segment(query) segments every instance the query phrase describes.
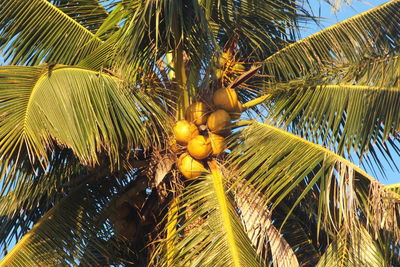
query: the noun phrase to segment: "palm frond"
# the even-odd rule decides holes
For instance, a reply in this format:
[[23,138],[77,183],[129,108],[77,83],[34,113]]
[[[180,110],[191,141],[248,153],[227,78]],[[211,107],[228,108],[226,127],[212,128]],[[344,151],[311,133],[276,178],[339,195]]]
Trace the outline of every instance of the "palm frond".
[[331,244],[321,258],[317,265],[318,267],[327,266],[367,266],[371,267],[380,266],[387,266],[384,257],[381,252],[378,245],[364,228],[362,228],[350,235],[344,231],[339,232],[335,241],[331,243]]
[[99,0],[83,0],[78,1],[74,0],[47,0],[54,5],[64,13],[92,32],[92,33],[96,33],[107,17],[108,17],[108,13]]
[[167,246],[171,240],[175,240],[174,252],[168,251],[161,253],[160,252],[158,266],[167,266],[167,261],[173,266],[261,266],[261,263],[250,241],[241,224],[238,214],[234,207],[234,201],[231,194],[226,191],[226,178],[223,178],[221,174],[213,172],[202,178],[197,182],[190,185],[186,188],[184,193],[179,200],[180,211],[178,214],[179,221],[185,221],[177,230],[175,237],[160,241],[159,247],[163,248]]
[[118,163],[122,150],[128,148],[147,149],[150,145],[154,146],[158,141],[158,135],[162,133],[162,129],[157,134],[157,126],[164,120],[163,111],[153,100],[144,93],[129,87],[121,80],[110,75],[76,67],[54,66],[44,66],[35,67],[22,67],[18,66],[4,67],[0,68],[0,113],[8,115],[1,121],[0,142],[0,153],[3,159],[18,159],[19,155],[24,152],[28,154],[31,161],[44,160],[45,165],[47,160],[46,151],[54,146],[53,141],[62,146],[70,148],[83,164],[92,165],[97,164],[100,151],[106,153],[114,163]]
[[[258,194],[256,191],[251,189],[248,185],[240,184],[234,194],[237,206],[240,211],[241,217],[247,233],[254,247],[256,247],[258,255],[264,260],[266,266],[271,259],[274,266],[291,267],[300,266],[295,254],[290,246],[280,232],[273,224],[272,213],[269,211],[268,206]],[[271,258],[268,257],[268,249],[271,253]]]
[[[26,165],[22,165],[15,173],[9,173],[4,177],[0,178],[1,189],[0,206],[0,246],[6,249],[10,242],[14,242],[13,237],[18,240],[30,229],[32,224],[37,222],[43,214],[47,212],[54,204],[64,197],[65,192],[68,192],[73,185],[83,181],[88,173],[78,162],[70,151],[66,150],[58,151],[50,157],[50,162],[45,171],[37,166],[30,166],[28,161]],[[10,169],[10,166],[2,166],[3,168]]]
[[388,147],[392,147],[395,153],[400,154],[398,143],[396,138],[400,129],[400,117],[397,112],[400,99],[400,87],[392,87],[386,88],[370,86],[341,84],[339,85],[324,85],[313,87],[308,87],[301,89],[287,97],[277,97],[272,106],[271,113],[277,119],[278,123],[283,123],[288,126],[296,133],[315,142],[321,142],[326,146],[331,148],[341,155],[350,155],[355,152],[361,157],[367,153],[378,162],[382,160],[378,156],[382,152],[396,167]]
[[0,51],[4,51],[4,58],[12,64],[25,64],[34,65],[43,62],[53,62],[63,64],[74,64],[83,58],[100,45],[102,41],[86,28],[55,6],[46,0],[34,0],[30,1],[20,0],[0,0]]
[[349,63],[358,61],[364,57],[375,57],[383,54],[384,55],[398,53],[398,45],[395,40],[398,40],[400,33],[399,29],[400,15],[398,11],[400,7],[400,1],[394,0],[348,19],[303,39],[284,48],[266,59],[264,63],[264,73],[273,76],[270,80],[279,81],[288,81],[292,79],[300,78],[313,73],[320,73],[321,68],[338,64]]
[[273,218],[275,227],[280,230],[281,233],[294,252],[301,267],[302,266],[314,266],[319,261],[321,252],[325,250],[327,235],[321,228],[317,234],[318,228],[318,218],[317,209],[315,209],[316,204],[308,206],[302,203],[297,206],[291,213],[287,219],[287,213],[291,211],[292,205],[296,201],[296,197],[292,197],[287,203],[281,202],[274,210],[271,217]]
[[247,60],[259,61],[279,50],[284,45],[296,38],[296,25],[306,18],[305,12],[296,1],[287,1],[283,0],[275,1],[239,1],[226,0],[220,1],[204,0],[199,3],[204,9],[209,26],[214,38],[222,45],[234,36],[237,38],[237,43],[241,56]]
[[382,229],[392,232],[399,238],[399,232],[397,226],[397,214],[396,207],[399,203],[399,199],[377,181],[355,165],[334,153],[320,146],[278,128],[265,124],[255,122],[242,132],[244,141],[232,150],[231,161],[232,166],[239,166],[239,171],[258,191],[262,193],[266,202],[272,202],[271,211],[296,189],[301,191],[296,201],[287,214],[287,218],[299,202],[306,197],[316,198],[318,203],[318,220],[327,232],[333,232],[345,225],[349,230],[360,220],[371,227],[377,232]]
[[[90,262],[102,265],[112,264],[112,260],[116,260],[115,255],[117,245],[116,241],[113,237],[114,233],[107,219],[109,212],[106,206],[112,198],[121,188],[121,184],[124,178],[114,179],[116,178],[111,176],[98,179],[94,179],[75,188],[71,193],[58,203],[39,220],[32,228],[1,261],[0,266],[34,266],[75,265],[78,263]],[[99,258],[107,261],[105,262],[98,262],[98,252],[103,256]],[[91,249],[86,248],[90,245]]]
[[386,185],[386,188],[400,195],[400,184],[389,184],[391,185]]
[[110,37],[94,50],[84,58],[81,59],[77,64],[77,66],[99,71],[103,68],[111,68],[113,62],[117,56],[117,50],[116,43],[119,37],[119,30],[118,32],[113,33]]
[[363,58],[359,61],[353,62],[349,64],[343,64],[332,67],[328,67],[325,71],[326,79],[331,84],[345,84],[369,86],[374,86],[383,88],[394,87],[400,87],[400,55],[383,55],[385,56]]

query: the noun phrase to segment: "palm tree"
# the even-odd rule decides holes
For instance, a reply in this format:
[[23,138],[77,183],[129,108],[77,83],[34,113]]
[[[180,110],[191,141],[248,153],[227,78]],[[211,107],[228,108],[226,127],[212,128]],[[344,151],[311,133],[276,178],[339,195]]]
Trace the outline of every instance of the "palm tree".
[[[300,40],[299,31],[304,23],[316,19],[307,12],[301,1],[287,0],[128,0],[112,1],[90,0],[0,0],[0,48],[10,65],[0,67],[0,244],[3,256],[0,266],[112,265],[151,266],[400,266],[399,223],[400,184],[384,186],[362,169],[368,169],[374,174],[384,171],[383,163],[398,169],[400,117],[400,0],[394,0]],[[236,110],[230,114],[232,121],[224,130],[221,138],[230,148],[197,162],[204,168],[190,179],[183,177],[182,153],[186,153],[187,146],[174,143],[173,127],[176,121],[185,119],[185,113],[192,103],[201,101],[211,111],[215,111],[213,93],[222,88],[227,96],[238,97],[242,104],[235,102]],[[207,137],[212,127],[203,125],[193,129]]]

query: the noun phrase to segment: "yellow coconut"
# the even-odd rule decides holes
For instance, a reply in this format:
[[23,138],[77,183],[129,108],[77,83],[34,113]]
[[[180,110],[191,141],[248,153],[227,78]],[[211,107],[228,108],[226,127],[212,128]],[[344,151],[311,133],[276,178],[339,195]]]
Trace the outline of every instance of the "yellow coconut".
[[173,129],[174,135],[177,142],[181,144],[186,145],[190,140],[191,139],[196,136],[200,134],[195,124],[191,123],[186,120],[181,120],[176,123]]
[[226,127],[230,124],[231,120],[229,113],[222,109],[219,109],[210,114],[207,121],[207,126],[210,131],[218,133],[219,132],[223,132],[225,127]]
[[209,156],[210,155],[212,150],[210,140],[202,135],[198,135],[189,141],[188,144],[187,149],[190,155],[196,159],[200,160],[205,158]]
[[213,102],[216,107],[223,109],[229,112],[233,112],[236,111],[238,104],[238,98],[237,94],[235,90],[230,88],[221,88],[217,90],[216,90],[213,95]]
[[189,106],[186,111],[186,118],[188,121],[193,123],[197,125],[201,125],[206,123],[207,119],[208,109],[205,103],[201,102],[195,102]]
[[212,154],[214,155],[218,155],[224,151],[226,150],[226,145],[225,138],[219,135],[212,133],[210,133],[209,137],[212,149]]
[[188,179],[193,179],[199,176],[204,172],[206,171],[203,164],[200,162],[194,159],[189,155],[186,152],[179,157],[177,164],[177,166],[182,175]]

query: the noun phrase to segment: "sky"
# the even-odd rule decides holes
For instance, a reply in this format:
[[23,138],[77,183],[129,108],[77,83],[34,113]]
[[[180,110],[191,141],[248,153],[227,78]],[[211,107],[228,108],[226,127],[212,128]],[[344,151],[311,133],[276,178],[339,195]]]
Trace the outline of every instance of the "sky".
[[[321,25],[318,26],[314,24],[304,25],[304,27],[301,31],[301,35],[303,38],[308,36],[334,24],[365,11],[366,11],[376,6],[383,4],[388,1],[377,0],[357,1],[352,1],[350,5],[342,4],[341,10],[334,14],[329,6],[329,5],[322,1],[316,0],[309,0],[309,3],[313,10],[315,15],[324,18],[320,21]],[[382,183],[389,184],[396,183],[400,182],[400,173],[391,170],[389,166],[385,163],[385,175],[380,174],[376,174],[375,177],[379,179]],[[3,59],[0,54],[0,66],[5,64]],[[400,158],[396,158],[396,161],[400,162]],[[367,169],[368,172],[371,171]]]
[[341,10],[335,14],[333,13],[328,4],[327,4],[321,0],[308,0],[314,11],[314,15],[325,18],[321,20],[322,27],[315,26],[310,24],[307,29],[302,30],[302,37],[305,37],[318,31],[322,29],[330,26],[353,16],[366,11],[372,8],[388,2],[389,1],[382,0],[352,1],[350,5],[346,5],[344,2],[341,6]]

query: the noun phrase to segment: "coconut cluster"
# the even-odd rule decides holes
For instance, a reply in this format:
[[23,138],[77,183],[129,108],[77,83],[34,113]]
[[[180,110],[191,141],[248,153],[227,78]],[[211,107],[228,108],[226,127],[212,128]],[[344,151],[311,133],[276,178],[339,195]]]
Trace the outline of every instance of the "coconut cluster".
[[185,147],[184,153],[180,155],[177,162],[177,166],[182,175],[188,179],[193,179],[199,176],[206,171],[203,161],[210,157],[214,157],[220,155],[226,148],[225,136],[230,133],[229,127],[232,120],[239,118],[241,113],[241,104],[238,100],[237,94],[235,90],[230,88],[221,88],[214,92],[212,100],[212,106],[202,102],[196,102],[192,104],[186,109],[185,120],[177,121],[173,129],[174,139],[170,143],[170,147],[174,152],[178,152],[176,144]]

